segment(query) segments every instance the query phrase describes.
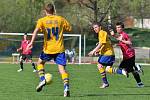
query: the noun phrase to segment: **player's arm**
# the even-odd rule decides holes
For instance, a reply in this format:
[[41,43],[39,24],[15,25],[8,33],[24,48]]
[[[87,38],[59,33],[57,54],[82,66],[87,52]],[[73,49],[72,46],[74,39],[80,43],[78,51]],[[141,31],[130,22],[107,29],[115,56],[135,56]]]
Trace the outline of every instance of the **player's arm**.
[[69,32],[73,29],[72,28],[68,21],[64,18],[63,18],[64,30],[65,32]]
[[36,36],[39,30],[39,28],[35,28],[34,32],[33,32],[31,41],[28,45],[26,49],[28,50],[31,49]]
[[22,50],[22,47],[21,47],[17,49],[17,53],[18,52]]
[[99,49],[101,46],[102,45],[98,44],[97,45],[93,50],[88,53],[89,56],[91,56],[97,53],[98,51],[99,53]]
[[112,37],[117,38],[118,38],[118,37],[113,30],[109,30],[110,33]]
[[27,49],[31,50],[33,47],[33,45],[32,45]]
[[22,46],[23,45],[21,41],[21,45],[20,48],[17,49],[17,52],[21,51],[23,49]]
[[125,40],[125,38],[124,40],[122,35],[117,38],[116,39],[126,44],[131,45],[132,45],[132,43],[129,37]]

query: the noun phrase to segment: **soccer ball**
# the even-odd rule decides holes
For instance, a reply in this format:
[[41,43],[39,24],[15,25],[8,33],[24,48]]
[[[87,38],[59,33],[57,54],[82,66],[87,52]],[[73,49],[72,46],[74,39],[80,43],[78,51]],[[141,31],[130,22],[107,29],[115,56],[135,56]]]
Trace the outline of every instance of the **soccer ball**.
[[50,84],[52,81],[52,75],[53,74],[47,73],[45,74],[46,84]]

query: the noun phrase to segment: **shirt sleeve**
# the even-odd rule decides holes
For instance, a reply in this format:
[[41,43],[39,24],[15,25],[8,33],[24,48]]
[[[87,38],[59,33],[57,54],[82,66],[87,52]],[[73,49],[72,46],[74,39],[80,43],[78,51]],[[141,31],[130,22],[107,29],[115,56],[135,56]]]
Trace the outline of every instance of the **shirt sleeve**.
[[39,19],[37,22],[36,28],[37,28],[41,29],[43,25],[41,20]]
[[125,39],[127,41],[131,41],[131,40],[128,34],[123,34],[123,39]]
[[63,19],[63,25],[64,31],[69,32],[73,29],[72,28],[68,21],[64,18]]
[[99,41],[102,45],[102,43],[106,43],[107,33],[103,31],[101,32],[99,32]]

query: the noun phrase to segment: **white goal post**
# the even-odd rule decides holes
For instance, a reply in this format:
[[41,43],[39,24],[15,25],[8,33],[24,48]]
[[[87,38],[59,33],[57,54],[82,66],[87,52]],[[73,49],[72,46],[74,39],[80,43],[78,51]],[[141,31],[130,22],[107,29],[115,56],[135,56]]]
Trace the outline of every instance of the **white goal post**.
[[[79,60],[78,63],[81,64],[81,34],[63,34],[64,36],[77,37],[79,38],[79,43],[78,41],[79,45],[78,43],[79,47],[79,52],[78,50],[79,53],[78,58],[79,56]],[[24,33],[0,33],[0,35],[14,35],[15,36],[20,35],[24,35]],[[37,35],[42,36],[44,34],[39,34]],[[28,33],[28,35],[32,35],[32,33]]]

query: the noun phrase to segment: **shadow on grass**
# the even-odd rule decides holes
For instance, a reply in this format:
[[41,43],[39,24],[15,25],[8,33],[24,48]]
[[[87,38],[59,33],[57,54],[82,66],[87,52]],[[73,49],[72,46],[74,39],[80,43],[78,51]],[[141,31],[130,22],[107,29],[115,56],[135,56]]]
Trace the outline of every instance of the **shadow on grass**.
[[[150,86],[143,86],[145,87],[140,87],[143,88],[149,88]],[[139,87],[125,87],[128,88],[141,88]]]
[[[108,93],[104,94],[98,93],[100,94],[80,94],[82,95],[76,94],[77,95],[74,94],[69,97],[88,97],[101,96],[150,96],[150,93],[141,93],[143,94],[132,93],[128,94],[130,93],[123,93],[125,94],[121,93],[123,94],[119,93],[121,94],[117,93],[119,94],[112,94],[114,93],[110,94],[111,93],[106,94]],[[44,95],[40,95],[43,96],[50,96],[63,97],[63,95],[57,94],[46,94]]]
[[88,94],[85,96],[115,96],[128,95],[135,95],[135,96],[139,95],[143,96],[144,95],[150,95],[150,93],[140,94],[135,94],[137,93],[133,94],[129,94],[125,93],[127,94]]

